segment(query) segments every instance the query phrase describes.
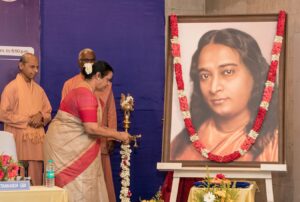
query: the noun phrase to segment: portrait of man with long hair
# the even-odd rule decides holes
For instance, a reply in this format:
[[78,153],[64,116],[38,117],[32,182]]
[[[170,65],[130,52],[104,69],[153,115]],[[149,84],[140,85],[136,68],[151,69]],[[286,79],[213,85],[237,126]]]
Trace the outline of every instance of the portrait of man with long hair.
[[[261,102],[269,67],[272,45],[272,41],[274,38],[274,33],[267,34],[270,36],[269,43],[265,44],[260,44],[261,40],[259,36],[252,37],[251,28],[243,29],[237,25],[219,23],[223,25],[218,27],[208,28],[200,35],[194,37],[196,41],[196,47],[192,49],[189,61],[184,67],[188,67],[187,76],[189,87],[189,102],[192,121],[197,133],[199,139],[209,151],[215,154],[223,156],[238,150],[252,128],[255,119]],[[255,143],[250,150],[236,161],[243,162],[279,162],[279,109],[278,105],[279,81],[275,82],[273,97],[269,106],[269,110],[258,137]],[[170,146],[170,160],[189,161],[207,161],[193,146],[185,128],[177,129],[173,129],[179,124],[176,124],[176,117],[172,114]],[[172,111],[176,110],[176,103],[177,99],[173,99]],[[183,52],[182,57],[187,57]],[[177,96],[175,91],[173,98]],[[253,28],[255,23],[251,23]],[[267,24],[271,27],[275,25]]]

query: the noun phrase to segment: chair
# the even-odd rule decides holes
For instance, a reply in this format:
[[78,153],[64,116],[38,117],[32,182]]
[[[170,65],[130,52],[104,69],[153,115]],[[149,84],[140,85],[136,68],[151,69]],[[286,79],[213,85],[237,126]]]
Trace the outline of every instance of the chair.
[[13,136],[14,135],[10,133],[5,131],[0,131],[0,154],[6,154],[12,156],[12,157],[16,162],[17,160],[17,155],[15,141]]

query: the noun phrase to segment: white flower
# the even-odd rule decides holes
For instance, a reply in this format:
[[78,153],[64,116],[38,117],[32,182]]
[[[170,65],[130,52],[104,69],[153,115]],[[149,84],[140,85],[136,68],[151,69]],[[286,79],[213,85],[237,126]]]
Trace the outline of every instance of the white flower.
[[281,36],[277,36],[276,34],[274,41],[275,42],[280,42],[281,43],[283,39],[283,37]]
[[265,86],[270,87],[274,87],[274,82],[267,80],[267,83],[266,81]]
[[121,167],[124,172],[127,171],[129,171],[129,166],[122,164],[121,163]]
[[260,107],[265,108],[263,109],[268,110],[269,104],[268,102],[264,101],[263,100],[260,104]]
[[129,95],[125,98],[126,99],[121,102],[121,107],[123,108],[127,105],[132,105],[132,104],[134,101],[133,97]]
[[126,197],[127,198],[122,198],[122,200],[120,201],[125,202],[130,202],[130,198]]
[[121,183],[122,186],[129,187],[130,183],[130,181],[128,180],[124,181],[126,180],[122,180]]
[[179,44],[179,42],[178,37],[174,37],[171,39],[171,43],[174,44]]
[[91,74],[93,69],[92,67],[93,63],[85,63],[84,65],[85,71],[87,75]]
[[191,143],[192,142],[199,140],[198,134],[196,132],[194,135],[190,136]]
[[122,178],[124,178],[131,175],[130,174],[127,170],[127,172],[125,171],[126,172],[122,171],[120,174],[121,179]]
[[191,115],[189,111],[182,111],[182,114],[184,119],[189,118],[191,118]]
[[202,157],[203,156],[206,158],[208,158],[208,155],[209,151],[207,149],[203,148],[201,150]]
[[242,156],[245,155],[247,151],[244,150],[240,148],[239,151],[239,152]]
[[123,187],[120,192],[122,195],[127,196],[129,191],[129,189],[124,187]]
[[176,64],[176,63],[181,64],[181,58],[179,57],[174,57],[173,59],[173,63]]
[[[271,57],[272,61],[279,61],[279,59],[280,55],[278,54],[273,54]],[[277,66],[278,66],[278,65],[277,64]]]
[[205,194],[204,197],[204,202],[214,202],[215,199],[215,195],[211,192],[209,192]]
[[251,130],[250,131],[248,135],[250,137],[254,139],[256,139],[259,134],[260,133],[255,132],[257,131]]
[[178,94],[179,98],[186,96],[185,91],[181,90],[178,90]]

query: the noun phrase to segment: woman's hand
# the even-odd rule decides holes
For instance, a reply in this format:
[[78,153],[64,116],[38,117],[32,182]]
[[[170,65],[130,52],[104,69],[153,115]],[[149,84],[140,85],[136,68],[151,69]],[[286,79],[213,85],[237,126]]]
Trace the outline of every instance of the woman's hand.
[[132,137],[129,133],[125,132],[119,132],[120,134],[120,139],[124,144],[128,144],[134,139],[133,136]]

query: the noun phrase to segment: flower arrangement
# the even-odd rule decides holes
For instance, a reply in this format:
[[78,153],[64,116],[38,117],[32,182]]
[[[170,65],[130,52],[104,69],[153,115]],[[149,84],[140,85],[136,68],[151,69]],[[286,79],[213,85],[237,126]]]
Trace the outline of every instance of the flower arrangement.
[[265,119],[270,101],[271,101],[274,88],[274,82],[276,81],[276,77],[280,54],[281,50],[285,27],[286,14],[284,11],[280,11],[278,17],[277,29],[275,38],[273,43],[271,64],[269,70],[268,75],[266,80],[261,102],[259,107],[258,112],[253,124],[252,128],[249,133],[245,138],[244,142],[240,145],[239,149],[229,154],[225,155],[218,155],[210,151],[199,139],[199,135],[196,131],[191,119],[191,115],[184,86],[182,73],[181,57],[178,30],[178,21],[176,15],[171,15],[170,18],[171,42],[171,51],[173,58],[173,65],[177,87],[180,109],[182,113],[184,122],[189,135],[190,140],[197,151],[204,157],[212,161],[221,163],[225,163],[233,161],[239,158],[247,153],[255,142],[258,136]]
[[0,181],[3,181],[14,180],[18,174],[19,168],[19,167],[18,163],[13,160],[11,156],[3,154],[1,154],[0,157]]
[[92,65],[93,67],[93,63],[85,63],[84,65],[85,71],[87,75],[91,74],[93,70]]
[[238,191],[235,187],[235,183],[233,183],[222,174],[217,174],[214,178],[210,178],[209,175],[202,181],[201,180],[201,185],[198,187],[201,187],[203,191],[198,193],[199,194],[198,198],[201,199],[198,201],[209,202],[233,202],[237,199],[238,195]]
[[153,197],[149,200],[141,200],[140,198],[140,202],[164,202],[163,198],[162,200],[161,186],[159,189]]

